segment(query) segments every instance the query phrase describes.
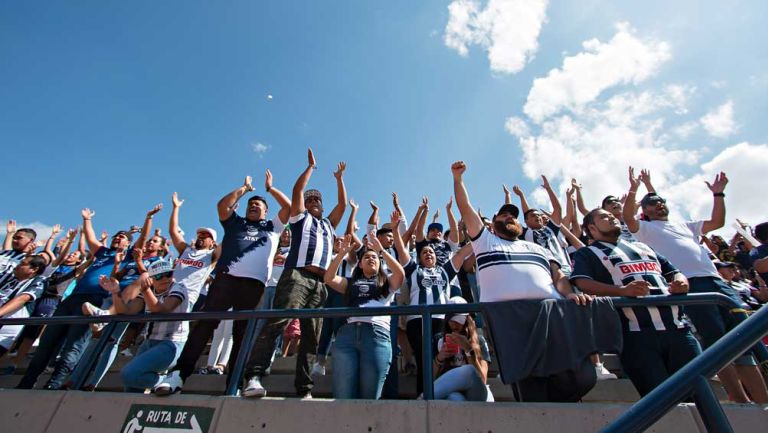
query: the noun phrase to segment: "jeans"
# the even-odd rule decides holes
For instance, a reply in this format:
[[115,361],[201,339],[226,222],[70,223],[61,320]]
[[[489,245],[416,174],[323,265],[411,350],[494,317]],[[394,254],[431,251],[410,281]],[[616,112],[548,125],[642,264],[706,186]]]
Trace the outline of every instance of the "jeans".
[[[277,285],[273,305],[274,309],[286,309],[319,308],[325,303],[327,292],[322,277],[300,268],[285,269]],[[274,318],[268,320],[257,337],[245,370],[245,378],[260,377],[264,376],[271,365],[276,340],[283,332],[292,318]],[[322,322],[322,318],[300,319],[301,329],[301,339],[296,362],[296,374],[294,384],[298,395],[302,395],[311,390],[314,384],[310,374],[309,354],[315,354],[317,350],[319,333]]]
[[[37,350],[17,388],[24,389],[29,389],[33,388],[38,378],[50,361],[58,352],[58,348],[61,347],[61,355],[55,366],[54,371],[46,386],[55,389],[59,388],[78,362],[90,336],[90,330],[87,324],[81,325],[48,325],[42,335]],[[103,295],[95,294],[74,294],[61,301],[53,316],[83,316],[81,306],[85,301],[96,305],[100,305],[103,299]]]
[[492,396],[488,388],[483,382],[477,370],[474,366],[467,364],[449,370],[437,378],[434,382],[434,399],[444,399],[456,401],[494,401]]
[[[227,274],[217,274],[211,286],[208,293],[203,311],[223,312],[233,308],[233,310],[254,310],[258,304],[264,290],[264,284],[259,280],[231,276]],[[192,328],[188,338],[174,370],[178,370],[183,381],[192,374],[199,358],[218,325],[220,320],[201,320]],[[247,323],[245,320],[238,320],[233,323],[233,345],[230,358],[231,362],[236,360],[241,346]],[[228,377],[228,381],[234,378]]]
[[[109,341],[100,355],[92,371],[86,371],[84,363],[79,362],[72,373],[69,380],[70,382],[77,383],[84,375],[86,379],[83,385],[90,385],[96,388],[116,358],[120,341],[130,323],[128,322],[121,322],[116,325]],[[90,340],[81,359],[86,360],[90,357],[95,355],[95,349],[98,344],[99,338]]]
[[385,379],[390,366],[392,350],[389,330],[373,324],[356,322],[344,325],[337,331],[336,339],[333,350],[333,383],[334,397],[338,399],[376,399],[380,398]]
[[173,365],[181,354],[183,343],[167,340],[146,340],[139,348],[137,353],[133,360],[122,369],[121,376],[126,392],[142,392],[148,388],[153,388],[160,382],[161,374]]

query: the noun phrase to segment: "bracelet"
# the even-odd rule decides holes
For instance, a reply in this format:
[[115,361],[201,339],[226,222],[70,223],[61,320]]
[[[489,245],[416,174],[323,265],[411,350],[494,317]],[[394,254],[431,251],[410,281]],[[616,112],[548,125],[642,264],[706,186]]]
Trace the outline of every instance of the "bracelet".
[[632,193],[632,194],[636,193],[636,190],[629,190],[628,193]]
[[269,193],[271,191],[272,187],[268,187],[267,189],[266,187],[266,192]]
[[722,192],[718,193],[713,193],[713,196],[716,197],[725,197],[725,194]]

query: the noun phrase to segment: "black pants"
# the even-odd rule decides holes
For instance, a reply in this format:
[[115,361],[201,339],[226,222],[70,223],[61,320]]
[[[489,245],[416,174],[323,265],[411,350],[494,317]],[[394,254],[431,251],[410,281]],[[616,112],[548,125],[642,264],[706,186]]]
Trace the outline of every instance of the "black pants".
[[588,356],[582,362],[581,366],[576,370],[570,370],[545,377],[529,377],[517,382],[515,391],[518,401],[525,402],[577,402],[593,388],[596,382],[596,371]]
[[[264,283],[255,279],[238,277],[227,274],[218,274],[215,278],[209,289],[205,304],[202,311],[211,312],[234,310],[252,310],[256,308],[264,291]],[[208,341],[219,324],[220,320],[201,320],[192,328],[181,354],[174,369],[179,371],[182,379],[189,377],[194,371],[196,364]],[[232,365],[236,362],[247,324],[246,320],[239,320],[233,322],[233,344],[230,359]],[[228,377],[228,382],[234,378]]]
[[[326,300],[327,294],[326,288],[322,277],[300,268],[285,269],[276,287],[273,309],[284,309],[319,308],[323,306]],[[312,390],[314,383],[310,374],[310,362],[309,357],[317,352],[318,343],[322,322],[321,318],[300,319],[301,333],[301,339],[296,361],[295,381],[294,383],[297,394],[302,395]],[[269,319],[262,329],[256,340],[246,367],[246,378],[263,376],[270,367],[276,339],[281,335],[291,319],[290,317]]]
[[[442,319],[432,318],[432,334],[429,341],[424,342],[422,337],[423,333],[422,326],[422,318],[407,320],[406,331],[409,343],[413,350],[417,365],[417,381],[416,386],[418,395],[423,392],[423,371],[424,361],[422,358],[422,344],[432,344],[432,338],[437,334],[443,332],[444,320]],[[433,351],[433,357],[437,354]],[[427,362],[432,362],[432,360],[427,360]]]

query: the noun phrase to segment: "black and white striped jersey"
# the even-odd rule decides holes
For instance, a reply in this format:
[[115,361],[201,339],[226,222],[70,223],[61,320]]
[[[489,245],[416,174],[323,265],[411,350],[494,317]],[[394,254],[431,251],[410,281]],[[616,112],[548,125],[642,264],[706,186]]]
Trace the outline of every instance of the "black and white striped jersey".
[[17,265],[23,260],[27,253],[17,251],[10,249],[12,250],[4,250],[0,252],[0,285],[2,285],[13,277],[13,272]]
[[313,266],[323,269],[327,269],[333,257],[332,249],[333,245],[334,230],[333,226],[328,218],[316,218],[306,210],[300,214],[289,219],[291,235],[291,245],[285,265],[285,269]]
[[[643,243],[637,242],[632,243],[619,239],[616,244],[601,241],[595,242],[590,246],[579,249],[574,256],[574,269],[570,279],[574,281],[583,278],[621,287],[638,280],[647,281],[650,285],[650,295],[669,295],[668,286],[665,278],[679,272],[668,260]],[[681,312],[678,306],[670,307],[627,307],[621,309],[621,318],[624,329],[629,331],[652,330],[659,331],[684,328],[685,324],[681,320]]]

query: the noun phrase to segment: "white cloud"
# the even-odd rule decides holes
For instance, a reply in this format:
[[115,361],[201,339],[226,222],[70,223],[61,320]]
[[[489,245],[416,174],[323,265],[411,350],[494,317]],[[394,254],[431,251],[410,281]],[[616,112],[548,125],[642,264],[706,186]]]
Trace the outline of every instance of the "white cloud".
[[509,117],[505,123],[505,127],[508,132],[514,136],[521,137],[530,135],[529,127],[526,122],[522,119],[518,117]]
[[733,116],[733,101],[729,101],[716,109],[711,111],[701,118],[700,121],[705,130],[713,137],[722,138],[726,138],[736,132],[737,128]]
[[444,42],[448,47],[455,49],[461,56],[467,56],[470,45],[478,45],[487,50],[491,70],[500,73],[516,73],[522,70],[538,49],[538,37],[546,17],[547,0],[488,0],[484,7],[476,0],[453,0],[448,7],[449,19],[445,29]]
[[[29,223],[25,223],[17,221],[16,225],[17,229],[26,228],[30,228],[36,231],[37,236],[36,238],[39,243],[44,244],[46,240],[50,237],[53,227],[53,226],[37,221]],[[4,219],[0,221],[0,228],[1,226],[4,234],[5,232],[5,228],[7,224],[8,220]]]
[[264,144],[259,142],[251,144],[252,150],[256,153],[261,157],[270,149],[270,146]]
[[646,40],[639,39],[628,23],[618,23],[617,32],[609,42],[603,43],[595,38],[582,43],[584,51],[573,56],[565,58],[561,68],[551,70],[546,77],[535,79],[524,107],[525,114],[538,123],[564,109],[576,111],[599,97],[602,92],[616,85],[632,83],[637,84],[654,75],[662,64],[671,58],[670,46],[665,42],[650,39]]

